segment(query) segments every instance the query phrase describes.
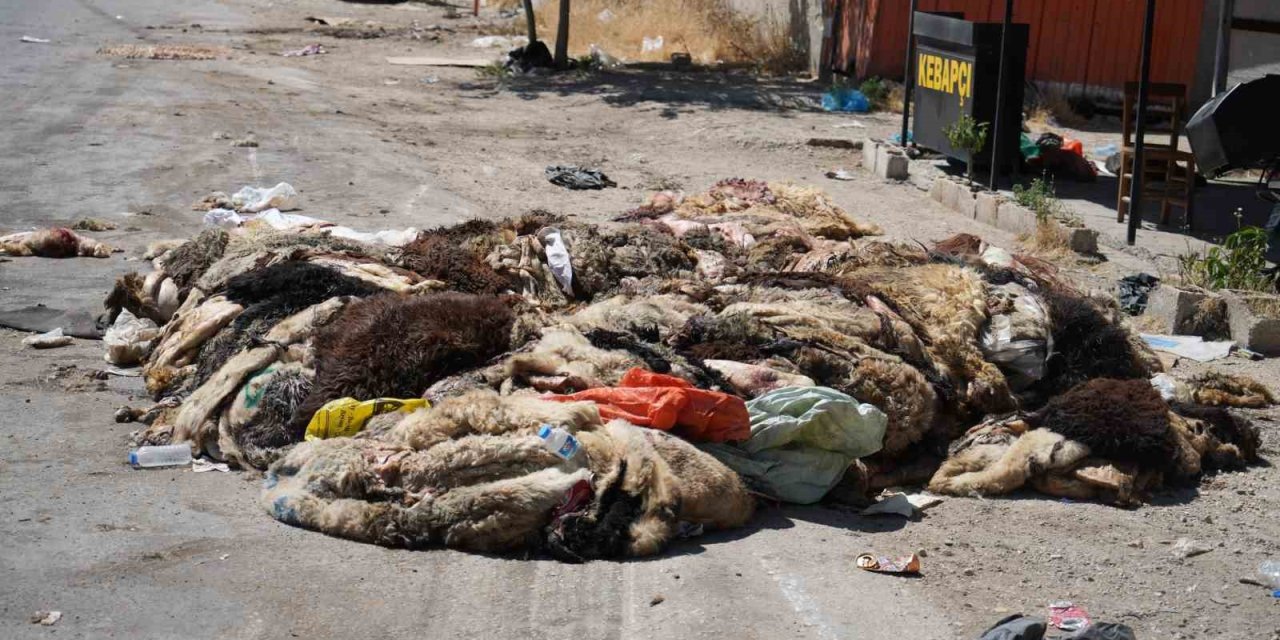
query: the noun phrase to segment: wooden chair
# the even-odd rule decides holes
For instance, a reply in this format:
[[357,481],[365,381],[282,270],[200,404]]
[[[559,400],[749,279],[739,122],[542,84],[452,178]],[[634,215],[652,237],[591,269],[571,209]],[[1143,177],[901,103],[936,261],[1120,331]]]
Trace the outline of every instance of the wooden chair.
[[[1168,224],[1170,209],[1175,206],[1183,209],[1185,226],[1191,227],[1196,171],[1194,156],[1188,151],[1179,150],[1179,145],[1186,112],[1186,85],[1170,83],[1151,83],[1149,89],[1147,129],[1144,143],[1143,200],[1159,202],[1161,206],[1160,225]],[[1123,143],[1121,152],[1119,184],[1117,199],[1117,220],[1123,222],[1129,209],[1131,184],[1135,174],[1133,163],[1135,151],[1134,139],[1137,119],[1138,82],[1128,82],[1125,86],[1122,120]],[[1164,123],[1152,124],[1152,112],[1166,114],[1168,119]]]

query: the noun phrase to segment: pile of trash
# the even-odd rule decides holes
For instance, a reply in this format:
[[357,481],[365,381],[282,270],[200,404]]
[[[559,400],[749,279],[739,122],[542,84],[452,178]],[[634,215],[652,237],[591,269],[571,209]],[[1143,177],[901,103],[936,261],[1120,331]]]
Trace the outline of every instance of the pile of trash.
[[1131,506],[1164,483],[1257,460],[1257,431],[1225,407],[1196,404],[1198,397],[1229,405],[1252,382],[1222,377],[1192,383],[1218,392],[1168,400],[1149,382],[1161,363],[1126,325],[1115,301],[1081,294],[1048,263],[960,235],[928,247],[878,241],[879,228],[851,217],[815,188],[734,179],[692,196],[664,191],[609,223],[587,224],[544,212],[423,231],[403,245],[365,243],[331,234],[324,227],[259,225],[210,228],[153,260],[153,272],[120,277],[106,305],[118,328],[109,347],[138,360],[154,407],[121,411],[117,419],[143,422],[139,445],[189,444],[196,455],[267,472],[263,508],[283,522],[355,540],[405,547],[445,546],[478,551],[538,550],[568,561],[659,553],[673,538],[748,523],[759,495],[795,503],[835,500],[865,504],[883,488],[925,483],[935,493],[996,495],[1030,487],[1048,494]]

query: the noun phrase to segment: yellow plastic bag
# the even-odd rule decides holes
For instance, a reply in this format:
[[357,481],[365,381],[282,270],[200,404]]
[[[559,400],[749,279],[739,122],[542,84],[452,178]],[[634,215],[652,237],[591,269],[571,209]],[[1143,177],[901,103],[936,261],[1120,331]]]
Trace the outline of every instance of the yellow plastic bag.
[[379,398],[371,400],[361,401],[351,398],[342,398],[326,403],[314,414],[306,429],[305,437],[307,441],[340,437],[350,437],[361,431],[369,419],[374,416],[397,411],[405,413],[431,406],[424,399],[409,399]]

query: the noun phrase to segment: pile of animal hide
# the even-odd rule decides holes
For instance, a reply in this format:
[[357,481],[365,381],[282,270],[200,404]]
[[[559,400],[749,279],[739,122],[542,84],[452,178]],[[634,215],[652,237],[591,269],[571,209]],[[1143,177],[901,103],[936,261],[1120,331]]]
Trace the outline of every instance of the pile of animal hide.
[[25,257],[30,256],[53,258],[87,257],[105,258],[115,251],[112,247],[66,228],[52,228],[33,231],[21,232],[0,236],[0,254]]
[[[194,453],[269,473],[263,505],[276,519],[343,537],[400,547],[445,546],[482,551],[541,550],[568,561],[657,553],[683,529],[736,527],[748,521],[755,503],[737,474],[685,439],[751,437],[743,402],[795,387],[824,387],[812,393],[874,415],[874,440],[837,452],[843,461],[862,454],[835,492],[928,482],[950,493],[999,493],[1022,486],[1070,486],[1077,497],[1099,468],[1133,469],[1133,488],[1089,495],[1126,504],[1160,481],[1250,461],[1257,455],[1249,425],[1222,408],[1130,402],[1144,420],[1093,416],[1089,399],[1143,388],[1160,363],[1127,326],[1113,301],[1081,294],[1041,260],[1007,253],[972,236],[956,236],[932,248],[876,241],[877,228],[847,214],[816,189],[729,179],[701,195],[660,194],[611,223],[587,224],[540,211],[499,221],[477,221],[421,232],[415,241],[390,250],[330,236],[321,229],[213,228],[178,246],[157,247],[151,273],[123,275],[106,301],[111,320],[124,310],[160,325],[142,365],[154,406],[120,414],[143,422],[139,444],[191,443]],[[374,417],[356,437],[302,442],[313,413],[333,399],[421,398],[429,408]],[[658,426],[673,422],[676,435],[605,417],[645,416],[644,407],[602,407],[591,400],[641,397],[636,380],[663,380],[654,397],[712,398],[714,402],[671,404],[681,411],[734,411],[735,415],[636,420]],[[1226,407],[1271,398],[1250,385],[1215,380],[1199,396]],[[808,439],[763,445],[744,443],[732,455],[774,467]],[[564,428],[581,447],[566,459],[547,448],[537,434],[542,424]],[[817,480],[796,476],[810,502],[838,480],[838,470]],[[733,429],[689,430],[688,424],[732,424]]]

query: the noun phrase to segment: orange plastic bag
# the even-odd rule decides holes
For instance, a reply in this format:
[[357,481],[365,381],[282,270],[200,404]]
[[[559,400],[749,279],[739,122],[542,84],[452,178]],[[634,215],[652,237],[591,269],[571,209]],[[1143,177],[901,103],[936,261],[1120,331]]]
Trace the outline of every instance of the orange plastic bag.
[[750,435],[750,419],[744,400],[724,393],[699,389],[682,379],[634,367],[623,376],[618,387],[590,389],[569,395],[547,395],[546,399],[558,401],[591,401],[596,403],[603,420],[622,419],[636,425],[667,431],[673,430],[679,435],[693,441],[717,442],[746,440]]
[[1067,137],[1063,137],[1062,150],[1083,157],[1083,143],[1079,140]]

